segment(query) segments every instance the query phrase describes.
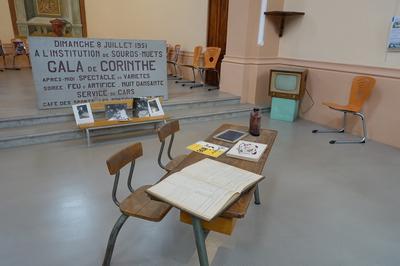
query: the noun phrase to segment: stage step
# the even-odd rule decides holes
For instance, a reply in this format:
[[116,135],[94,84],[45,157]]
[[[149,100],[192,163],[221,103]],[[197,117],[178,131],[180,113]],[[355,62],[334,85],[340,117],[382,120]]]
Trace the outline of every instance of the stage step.
[[[78,129],[73,118],[66,121],[60,120],[58,122],[38,121],[26,121],[16,127],[9,127],[0,129],[0,148],[6,148],[27,145],[76,139],[81,139],[85,143],[84,132]],[[164,108],[167,115],[171,116],[171,119],[179,119],[181,123],[185,123],[218,119],[224,119],[243,115],[248,116],[254,105],[248,104],[239,104],[237,98],[233,98],[228,100],[220,101],[215,98],[213,102],[208,99],[208,103],[198,101],[187,103],[187,107],[181,102],[176,104],[172,103],[168,104],[166,103]],[[99,136],[131,132],[136,135],[139,131],[145,130],[148,131],[154,128],[150,125],[134,125],[131,127],[125,127],[100,130],[94,132],[93,136]],[[264,113],[270,109],[267,107],[261,107]],[[97,138],[93,138],[94,144]],[[31,118],[35,120],[39,118]]]
[[[64,109],[46,110],[39,114],[6,118],[0,118],[0,129],[31,126],[36,125],[50,124],[66,122],[75,121],[71,108]],[[240,104],[240,97],[222,93],[221,93],[213,98],[206,96],[198,96],[194,99],[190,97],[177,100],[164,101],[163,108],[166,113],[176,110],[199,108],[211,108],[221,106]],[[105,112],[99,112],[94,113],[95,118],[103,117]]]

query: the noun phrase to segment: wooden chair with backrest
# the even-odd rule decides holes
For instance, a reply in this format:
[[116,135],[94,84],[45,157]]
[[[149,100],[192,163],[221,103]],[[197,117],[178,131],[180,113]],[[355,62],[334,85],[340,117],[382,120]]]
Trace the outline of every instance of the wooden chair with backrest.
[[188,84],[194,84],[189,88],[194,88],[192,87],[201,83],[196,83],[196,76],[195,71],[196,69],[198,73],[199,71],[200,64],[200,60],[202,53],[202,46],[196,46],[193,51],[193,57],[192,64],[181,64],[177,65],[180,67],[189,68],[192,70],[193,78],[193,80],[189,81],[183,80],[185,81],[176,81],[176,83],[180,83],[183,85],[181,86],[186,86]]
[[353,78],[352,85],[349,100],[347,105],[340,105],[335,103],[327,102],[323,104],[334,110],[339,111],[344,113],[343,120],[343,124],[342,128],[338,129],[330,130],[313,130],[312,133],[344,133],[346,124],[346,117],[347,113],[349,113],[360,117],[362,124],[362,137],[358,140],[331,140],[330,142],[331,144],[340,143],[365,143],[367,138],[367,131],[366,127],[365,116],[362,112],[362,108],[364,104],[370,96],[374,87],[376,82],[374,78],[366,76],[357,76]]
[[[193,86],[190,88],[196,87],[200,87],[205,85],[205,76],[207,71],[215,72],[217,76],[218,84],[219,86],[219,73],[216,67],[221,53],[221,48],[217,47],[207,47],[205,52],[204,53],[204,66],[199,67],[199,72],[202,80],[202,84]],[[211,90],[218,89],[218,85],[216,88],[210,88],[207,90]]]
[[24,41],[23,39],[15,38],[17,39],[12,39],[11,41],[13,45],[14,50],[13,55],[13,65],[12,69],[18,70],[21,69],[17,67],[16,64],[16,57],[25,55],[27,57],[29,65],[30,65],[30,59],[29,52],[26,45],[26,40]]
[[167,64],[169,64],[173,65],[174,69],[174,74],[171,76],[178,79],[182,79],[178,77],[177,66],[179,58],[181,47],[181,45],[180,44],[176,44],[174,47],[174,53],[172,58],[170,59],[172,60],[167,60]]
[[[180,129],[178,120],[174,120],[165,124],[161,127],[158,130],[158,136],[161,143],[161,145],[158,157],[158,162],[159,166],[168,172],[172,170],[178,165],[185,159],[187,155],[180,155],[174,158],[171,154],[172,145],[174,140],[175,133],[179,131]],[[169,136],[170,138],[167,150],[167,155],[170,161],[165,165],[162,163],[162,159],[164,151],[166,141]]]
[[[146,185],[134,190],[132,186],[132,178],[136,159],[142,156],[143,152],[141,143],[135,143],[111,156],[106,162],[110,174],[115,176],[112,192],[112,198],[114,202],[119,208],[122,213],[115,224],[112,230],[109,238],[105,255],[103,265],[110,265],[110,263],[114,247],[119,231],[129,216],[131,216],[154,222],[158,222],[162,220],[172,207],[169,204],[151,199],[145,191],[151,185]],[[128,188],[132,193],[121,202],[118,200],[116,195],[120,176],[120,170],[130,163],[129,174],[127,180],[127,184]]]
[[0,39],[0,56],[2,57],[3,61],[2,68],[0,70],[1,72],[5,70],[4,69],[6,68],[6,56],[10,54],[6,53],[5,49],[2,44],[2,42]]

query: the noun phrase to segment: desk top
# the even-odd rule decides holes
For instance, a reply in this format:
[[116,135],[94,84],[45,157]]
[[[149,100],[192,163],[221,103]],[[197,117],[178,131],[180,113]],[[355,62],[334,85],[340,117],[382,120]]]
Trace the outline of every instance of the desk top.
[[[261,174],[265,165],[275,139],[277,135],[277,131],[274,130],[262,129],[259,137],[249,135],[242,139],[244,140],[267,144],[268,146],[266,150],[258,162],[255,162],[229,157],[224,154],[216,158],[212,158],[196,152],[192,152],[172,171],[164,176],[162,179],[175,172],[179,171],[185,167],[190,165],[205,158],[214,159],[254,173]],[[250,202],[252,198],[255,187],[242,194],[240,198],[220,215],[227,218],[243,218],[245,215]],[[214,135],[227,129],[234,129],[246,132],[248,131],[248,127],[230,124],[223,124],[210,135],[205,141],[213,143],[231,148],[234,144],[215,139],[213,137]]]

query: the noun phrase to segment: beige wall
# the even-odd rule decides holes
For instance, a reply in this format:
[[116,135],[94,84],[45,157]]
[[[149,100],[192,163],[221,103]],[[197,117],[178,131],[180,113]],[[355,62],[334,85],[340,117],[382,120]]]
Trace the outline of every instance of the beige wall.
[[10,41],[14,36],[9,8],[8,1],[6,0],[0,0],[0,40],[4,43],[10,42]]
[[400,52],[388,52],[386,48],[391,19],[395,14],[400,15],[400,0],[385,0],[381,1],[373,0],[340,0],[332,1],[310,0],[285,0],[284,9],[294,11],[305,11],[305,16],[299,19],[294,19],[287,25],[286,32],[281,39],[279,57],[342,63],[373,66],[400,68]]
[[185,51],[192,51],[194,46],[199,45],[206,45],[207,22],[208,6],[208,0],[134,0],[120,0],[116,1],[104,0],[85,0],[87,21],[88,37],[105,38],[151,39],[164,39],[171,44],[180,43]]
[[[85,0],[88,37],[101,38],[153,39],[166,39],[170,44],[180,43],[185,51],[192,51],[194,46],[199,45],[206,45],[208,5],[208,0],[120,0],[116,1],[104,0]],[[0,0],[0,38],[3,42],[7,42],[14,37],[9,9],[7,0]]]
[[[229,6],[228,27],[226,54],[222,62],[220,87],[222,91],[230,92],[241,97],[241,101],[259,104],[266,104],[269,100],[266,90],[266,86],[268,79],[268,74],[265,69],[259,66],[255,61],[258,58],[274,58],[278,55],[279,39],[272,24],[267,22],[265,30],[266,41],[265,46],[261,47],[257,45],[257,38],[260,9],[261,0],[230,0]],[[283,0],[270,0],[268,3],[268,10],[281,10],[283,7]]]
[[[369,138],[387,144],[400,147],[400,120],[398,114],[397,101],[400,97],[400,52],[387,52],[386,47],[391,17],[400,14],[400,0],[377,1],[373,0],[333,1],[309,0],[294,0],[270,1],[270,10],[305,11],[305,17],[289,19],[282,38],[277,38],[276,28],[271,20],[267,19],[265,48],[256,47],[256,32],[258,25],[259,0],[231,0],[229,13],[227,53],[222,65],[221,90],[241,96],[243,102],[262,104],[268,103],[267,90],[270,69],[277,67],[306,67],[309,71],[307,86],[315,105],[306,95],[302,102],[301,117],[329,127],[339,127],[343,115],[322,105],[323,101],[331,101],[346,105],[353,76],[368,75],[374,77],[377,81],[375,90],[364,107]],[[347,131],[360,135],[360,122],[353,118],[348,121]]]

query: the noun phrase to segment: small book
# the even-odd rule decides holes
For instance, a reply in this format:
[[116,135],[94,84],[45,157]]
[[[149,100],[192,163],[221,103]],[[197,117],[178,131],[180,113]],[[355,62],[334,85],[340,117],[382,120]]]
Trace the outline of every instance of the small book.
[[199,141],[195,143],[188,146],[187,145],[187,149],[206,155],[216,158],[218,157],[227,151],[229,148],[219,145],[216,144],[203,141]]
[[241,140],[235,144],[227,153],[227,156],[245,160],[257,162],[260,159],[267,147],[267,146],[268,145],[259,143]]
[[133,101],[133,108],[132,106],[133,112],[133,117],[138,117],[138,118],[142,117],[146,117],[150,116],[149,111],[148,105],[148,101],[146,97],[142,97],[138,98],[134,98]]
[[238,130],[228,129],[221,132],[214,136],[213,137],[213,138],[224,141],[232,143],[234,143],[248,135],[248,133],[246,132],[240,131]]
[[225,210],[228,207],[244,192],[264,178],[263,176],[214,160],[206,158],[183,169],[179,172],[172,174],[155,185],[146,190],[151,195],[204,220],[209,221]]
[[110,121],[124,121],[129,120],[129,118],[127,114],[127,104],[107,104],[105,105],[105,109],[106,119],[108,119]]
[[164,110],[163,112],[162,106],[160,102],[159,98],[148,99],[148,109],[150,116],[160,116],[164,115]]

